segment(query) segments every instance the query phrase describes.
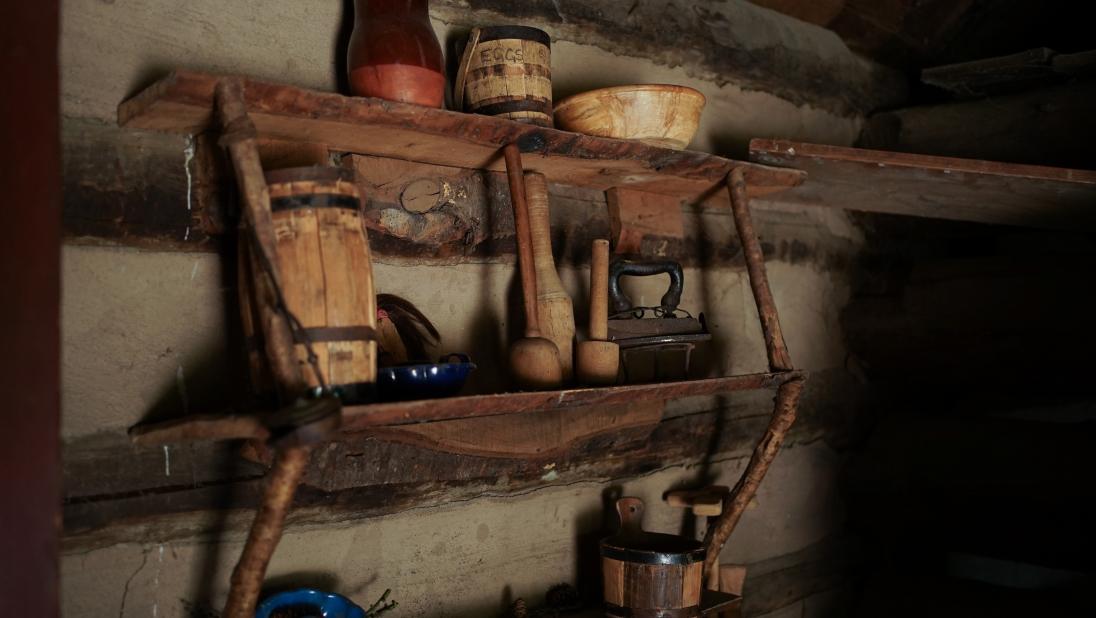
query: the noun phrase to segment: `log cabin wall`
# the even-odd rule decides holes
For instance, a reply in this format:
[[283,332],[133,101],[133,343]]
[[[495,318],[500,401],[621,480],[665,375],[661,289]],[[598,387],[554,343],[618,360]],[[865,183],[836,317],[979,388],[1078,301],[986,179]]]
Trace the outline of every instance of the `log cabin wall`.
[[[861,368],[869,385],[865,410],[840,482],[849,532],[874,547],[873,563],[887,566],[871,570],[864,581],[860,615],[1070,615],[1092,614],[1090,557],[1096,546],[1090,527],[1096,513],[1093,484],[1077,481],[1079,472],[1095,466],[1096,414],[1090,375],[1096,334],[1091,325],[1096,299],[1090,273],[1096,265],[1096,243],[1087,229],[1059,232],[886,216],[864,219],[868,242],[860,256],[851,298],[842,317],[850,364]],[[911,590],[933,590],[932,595],[915,595],[896,612],[893,601]]]
[[[150,449],[130,447],[124,431],[139,420],[224,409],[244,381],[231,241],[215,232],[231,219],[232,202],[200,140],[120,130],[113,124],[116,104],[176,66],[238,73],[320,89],[338,88],[348,9],[340,1],[248,3],[72,0],[63,5],[61,54],[66,244],[63,248],[63,435],[66,502],[62,600],[66,615],[205,616],[221,605],[263,472],[220,445]],[[369,598],[390,587],[405,616],[496,616],[513,597],[537,599],[555,582],[596,579],[596,540],[605,529],[605,497],[622,491],[648,500],[651,529],[673,532],[693,525],[660,501],[670,487],[734,482],[771,408],[768,393],[671,403],[649,437],[626,432],[577,443],[547,459],[489,458],[438,452],[368,436],[319,452],[269,574],[272,585],[313,584]],[[748,138],[767,135],[848,146],[857,138],[865,112],[902,99],[895,74],[856,56],[827,31],[740,1],[699,13],[688,3],[641,3],[631,18],[615,2],[525,3],[436,1],[433,22],[451,57],[451,44],[468,26],[513,21],[538,25],[552,33],[556,97],[593,86],[633,82],[669,82],[697,87],[709,97],[696,148],[742,158]],[[861,384],[848,368],[840,318],[850,296],[852,263],[864,236],[844,212],[759,203],[756,215],[788,344],[799,366],[812,372],[801,419],[722,559],[749,566],[746,615],[823,610],[841,600],[858,553],[842,536],[843,506],[834,485],[845,438],[859,408]],[[516,322],[512,231],[505,195],[496,178],[427,166],[374,161],[370,213],[396,211],[399,196],[383,192],[385,164],[401,175],[449,180],[466,195],[437,230],[405,229],[390,219],[373,231],[376,288],[411,299],[440,327],[444,350],[471,350],[481,368],[471,389],[491,390]],[[684,307],[706,313],[716,340],[697,365],[710,375],[764,371],[764,349],[729,212],[685,206],[683,241],[650,249],[686,262]],[[552,186],[553,224],[563,283],[582,307],[589,240],[608,231],[603,195]],[[661,296],[660,282],[647,282],[632,291],[642,304]],[[491,224],[455,238],[444,231],[483,218]],[[841,80],[840,90],[816,78],[829,70]],[[737,50],[728,64],[719,46]]]

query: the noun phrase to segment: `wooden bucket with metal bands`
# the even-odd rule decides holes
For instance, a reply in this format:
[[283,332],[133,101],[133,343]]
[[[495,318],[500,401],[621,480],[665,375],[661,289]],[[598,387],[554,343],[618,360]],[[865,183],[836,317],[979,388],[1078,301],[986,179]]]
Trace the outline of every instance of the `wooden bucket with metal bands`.
[[[266,174],[276,241],[274,260],[280,275],[282,292],[286,305],[298,320],[318,359],[319,367],[327,384],[342,392],[346,401],[366,397],[376,379],[376,304],[369,244],[361,213],[361,197],[351,169],[317,166],[270,171]],[[311,386],[318,386],[302,333],[297,333],[295,351],[303,374]],[[256,334],[255,293],[242,290],[245,335]],[[261,270],[261,262],[252,254],[241,274]],[[263,382],[255,366],[257,355],[251,352],[252,378]]]
[[605,609],[606,616],[621,618],[691,618],[701,615],[702,572],[705,552],[701,542],[679,536],[647,532],[642,529],[643,502],[637,498],[626,497],[617,501],[617,509],[621,519],[620,533],[601,541],[601,551]]
[[521,26],[497,26],[473,29],[463,54],[454,89],[454,102],[457,109],[487,115],[504,117],[513,120],[548,127],[553,126],[550,37],[547,33],[536,28]]

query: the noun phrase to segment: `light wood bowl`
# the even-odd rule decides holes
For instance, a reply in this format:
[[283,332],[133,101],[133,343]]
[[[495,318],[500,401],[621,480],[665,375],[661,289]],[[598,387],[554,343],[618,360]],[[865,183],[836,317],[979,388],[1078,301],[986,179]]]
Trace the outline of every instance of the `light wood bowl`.
[[554,114],[556,128],[595,136],[638,140],[651,145],[675,149],[684,149],[695,135],[706,100],[703,94],[694,89],[682,86],[659,84],[621,86],[594,90],[567,97],[555,105]]

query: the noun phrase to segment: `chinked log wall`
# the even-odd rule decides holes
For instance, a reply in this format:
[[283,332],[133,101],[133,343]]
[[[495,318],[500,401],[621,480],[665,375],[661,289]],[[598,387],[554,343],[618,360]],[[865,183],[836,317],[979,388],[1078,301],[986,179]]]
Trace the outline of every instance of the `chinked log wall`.
[[[236,236],[222,233],[236,224],[236,198],[225,163],[212,140],[202,135],[192,140],[173,135],[122,129],[93,120],[67,118],[63,125],[64,169],[64,227],[67,243],[107,243],[162,250],[213,252],[228,248]],[[357,171],[367,198],[371,248],[377,258],[416,258],[434,263],[472,258],[513,260],[514,245],[512,211],[504,175],[366,156],[348,155]],[[793,263],[813,263],[828,271],[847,268],[855,245],[846,238],[828,232],[806,213],[766,211],[764,198],[754,200],[766,258]],[[729,210],[683,204],[685,237],[679,241],[661,239],[642,248],[645,255],[673,258],[688,266],[742,268],[744,263]],[[610,236],[610,228],[604,192],[550,184],[554,252],[560,265],[587,265],[591,240]],[[421,179],[442,193],[438,206],[427,213],[412,213],[400,203],[405,188]]]
[[899,104],[906,98],[906,79],[897,71],[855,56],[834,32],[800,22],[789,28],[789,19],[745,0],[703,3],[680,0],[591,0],[563,3],[553,0],[529,0],[518,4],[508,0],[439,0],[432,4],[433,15],[452,24],[485,25],[510,22],[547,24],[555,39],[596,46],[619,55],[649,59],[668,66],[687,66],[691,75],[722,85],[728,83],[773,94],[796,104],[805,104],[848,117]]
[[[672,466],[702,463],[705,459],[720,460],[748,455],[769,420],[772,392],[754,390],[719,401],[717,409],[665,417],[652,431],[628,431],[598,435],[549,458],[490,458],[437,452],[411,444],[387,442],[366,431],[318,450],[289,520],[293,523],[320,523],[397,513],[414,506],[435,506],[478,496],[516,493],[553,484],[632,477]],[[66,550],[75,551],[144,539],[159,542],[224,531],[225,523],[200,514],[213,509],[251,508],[257,505],[263,468],[240,458],[235,446],[215,442],[170,447],[170,474],[165,474],[165,451],[159,447],[133,447],[122,436],[82,438],[66,445],[64,473]],[[856,405],[855,388],[846,374],[813,373],[787,446],[840,436],[849,410]],[[229,530],[247,525],[246,518],[227,522]],[[545,462],[556,473],[545,479]]]

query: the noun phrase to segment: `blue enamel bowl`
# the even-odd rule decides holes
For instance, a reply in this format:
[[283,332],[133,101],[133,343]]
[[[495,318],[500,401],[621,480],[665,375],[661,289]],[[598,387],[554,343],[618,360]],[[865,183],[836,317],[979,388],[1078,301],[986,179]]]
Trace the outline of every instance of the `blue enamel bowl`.
[[466,382],[469,375],[476,367],[467,355],[454,353],[443,357],[438,364],[418,364],[379,368],[377,379],[377,396],[382,401],[400,401],[448,397],[458,394]]
[[270,618],[283,612],[292,611],[294,615],[315,616],[325,618],[365,618],[366,614],[362,608],[343,596],[336,594],[308,588],[301,588],[272,595],[263,601],[256,610],[256,618]]

